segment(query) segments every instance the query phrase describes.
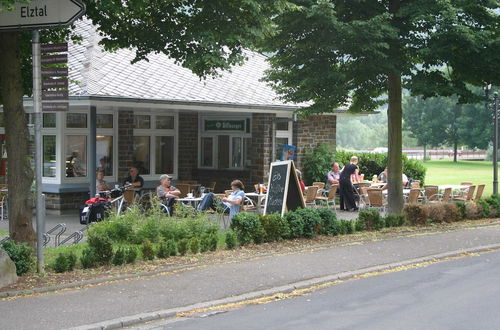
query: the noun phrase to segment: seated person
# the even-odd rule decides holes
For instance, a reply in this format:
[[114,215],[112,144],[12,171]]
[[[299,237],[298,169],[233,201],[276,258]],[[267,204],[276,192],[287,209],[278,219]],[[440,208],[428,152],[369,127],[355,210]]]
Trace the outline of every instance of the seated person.
[[137,167],[134,166],[129,169],[129,176],[124,179],[123,184],[124,185],[132,184],[132,188],[138,188],[137,192],[139,192],[141,187],[143,187],[144,183],[144,179],[139,175],[139,171]]
[[[408,178],[403,172],[402,176],[402,180],[403,188],[407,187],[407,186],[409,182]],[[381,188],[384,190],[388,189],[388,185],[387,183]],[[386,172],[386,176],[387,174],[387,168],[383,171]],[[386,180],[385,182],[387,182]]]
[[96,175],[96,194],[99,194],[105,191],[111,190],[111,188],[109,187],[104,179],[104,171],[100,170],[99,170]]
[[173,178],[166,174],[160,175],[160,185],[156,188],[156,192],[157,196],[161,199],[163,204],[167,206],[172,212],[172,207],[174,203],[176,198],[180,196],[181,193],[180,190],[171,185],[171,179]]
[[382,183],[387,182],[387,177],[388,179],[387,172],[388,168],[386,166],[384,170],[384,171],[380,173],[378,177],[378,181]]
[[[224,211],[224,213],[229,214],[230,219],[236,214],[240,212],[242,202],[245,197],[244,188],[243,183],[239,180],[233,180],[231,183],[231,188],[233,191],[228,197],[224,197],[221,204],[219,205]],[[198,207],[199,210],[206,210],[210,208],[216,211],[217,207],[214,199],[215,195],[212,193],[207,193],[203,198]]]
[[339,184],[340,174],[340,168],[338,163],[337,162],[333,162],[331,165],[332,169],[328,172],[327,177],[327,181],[325,189],[328,190],[330,189],[331,185],[338,184]]

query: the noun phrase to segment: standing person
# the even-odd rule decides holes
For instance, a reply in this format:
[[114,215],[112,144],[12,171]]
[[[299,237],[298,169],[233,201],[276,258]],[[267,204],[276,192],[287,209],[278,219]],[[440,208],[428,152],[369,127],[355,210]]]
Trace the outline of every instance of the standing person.
[[338,184],[339,184],[340,176],[340,168],[338,163],[337,162],[333,162],[332,164],[331,162],[331,171],[328,172],[327,177],[327,181],[325,189],[328,190],[330,189],[331,185]]
[[358,209],[355,202],[354,195],[354,188],[351,181],[351,175],[353,174],[357,175],[359,171],[357,164],[359,159],[355,156],[352,156],[350,161],[351,162],[345,165],[340,175],[339,183],[340,203],[340,209],[350,211],[357,211]]
[[181,193],[179,189],[171,185],[171,181],[172,177],[166,174],[160,175],[160,185],[156,189],[157,196],[161,199],[163,204],[167,206],[170,211],[170,216],[173,212],[173,206],[175,199],[179,197]]

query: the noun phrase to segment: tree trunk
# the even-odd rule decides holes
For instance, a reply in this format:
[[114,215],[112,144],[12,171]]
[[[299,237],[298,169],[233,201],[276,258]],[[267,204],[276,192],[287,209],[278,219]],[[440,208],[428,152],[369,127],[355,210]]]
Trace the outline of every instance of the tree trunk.
[[458,142],[456,141],[455,140],[453,148],[454,152],[453,160],[456,164],[457,160],[457,156]]
[[29,151],[29,134],[26,117],[23,107],[23,88],[21,71],[20,36],[19,32],[0,33],[0,79],[1,97],[3,105],[8,162],[7,169],[9,226],[10,237],[14,240],[20,242],[27,242],[34,247],[35,241],[35,234],[32,223],[32,208],[31,187],[33,180],[33,173]]
[[404,204],[403,197],[402,174],[402,95],[401,76],[397,74],[390,74],[388,77],[388,98],[389,100],[388,111],[388,194],[389,214],[401,214]]

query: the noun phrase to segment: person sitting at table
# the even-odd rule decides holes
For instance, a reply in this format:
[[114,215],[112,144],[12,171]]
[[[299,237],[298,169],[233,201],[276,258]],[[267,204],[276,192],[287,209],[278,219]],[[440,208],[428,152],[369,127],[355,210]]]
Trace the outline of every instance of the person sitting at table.
[[129,176],[124,179],[123,184],[124,185],[131,185],[133,186],[131,187],[136,189],[136,194],[140,194],[141,190],[141,189],[144,185],[144,179],[139,175],[139,171],[137,167],[133,166],[129,169]]
[[[407,186],[409,182],[408,178],[403,172],[402,176],[402,180],[403,188],[407,187]],[[382,185],[382,190],[384,190],[388,189],[388,185],[387,181],[385,181],[386,183],[383,187]],[[387,167],[385,170],[387,176]],[[388,179],[388,176],[387,177]]]
[[337,184],[339,183],[340,175],[340,168],[338,163],[337,162],[333,162],[332,164],[331,162],[331,171],[328,172],[327,177],[327,181],[325,189],[328,190],[330,189],[331,185]]
[[107,191],[111,190],[110,185],[109,187],[104,179],[105,172],[103,170],[99,170],[96,174],[96,194],[99,194],[105,191]]
[[[219,204],[219,207],[223,209],[225,214],[229,214],[229,220],[236,214],[240,212],[242,202],[245,197],[244,188],[242,181],[238,180],[232,180],[231,185],[232,192],[229,196],[222,198],[222,203]],[[203,211],[209,209],[217,210],[217,206],[215,200],[215,193],[207,193],[203,198],[198,207],[198,209]]]
[[303,194],[305,192],[306,188],[304,181],[303,183],[302,175],[300,170],[296,169],[296,172],[300,187],[300,188]]
[[359,169],[357,165],[359,159],[355,156],[352,156],[350,161],[351,162],[345,165],[340,175],[339,183],[340,203],[340,209],[350,211],[357,211],[358,209],[355,202],[354,193],[354,188],[351,181],[351,175],[354,174],[357,176]]
[[171,185],[171,181],[172,177],[166,174],[160,175],[160,185],[156,188],[156,192],[157,196],[161,199],[163,204],[167,206],[170,211],[171,216],[173,213],[173,207],[175,199],[179,197],[181,193],[179,189]]
[[384,170],[384,171],[380,173],[378,177],[378,181],[382,183],[387,182],[387,177],[388,179],[387,172],[388,168],[386,166]]

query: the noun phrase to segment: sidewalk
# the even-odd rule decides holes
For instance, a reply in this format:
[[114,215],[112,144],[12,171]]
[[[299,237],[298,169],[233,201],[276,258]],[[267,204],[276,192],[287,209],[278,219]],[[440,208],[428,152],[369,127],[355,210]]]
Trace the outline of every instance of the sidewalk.
[[[325,277],[335,278],[336,274],[353,272],[374,266],[392,264],[454,251],[460,251],[494,245],[500,246],[500,223],[492,226],[465,228],[461,231],[410,235],[405,237],[319,249],[296,253],[270,256],[237,262],[195,266],[185,269],[142,278],[111,282],[86,287],[38,295],[0,300],[0,311],[2,318],[0,329],[57,329],[81,326],[103,322],[114,319],[110,324],[120,324],[126,316],[129,322],[140,320],[140,313],[150,313],[185,306],[246,294],[250,296],[257,291],[265,290],[269,293],[277,288],[304,281],[311,283]],[[143,319],[153,319],[156,314],[142,315]]]

